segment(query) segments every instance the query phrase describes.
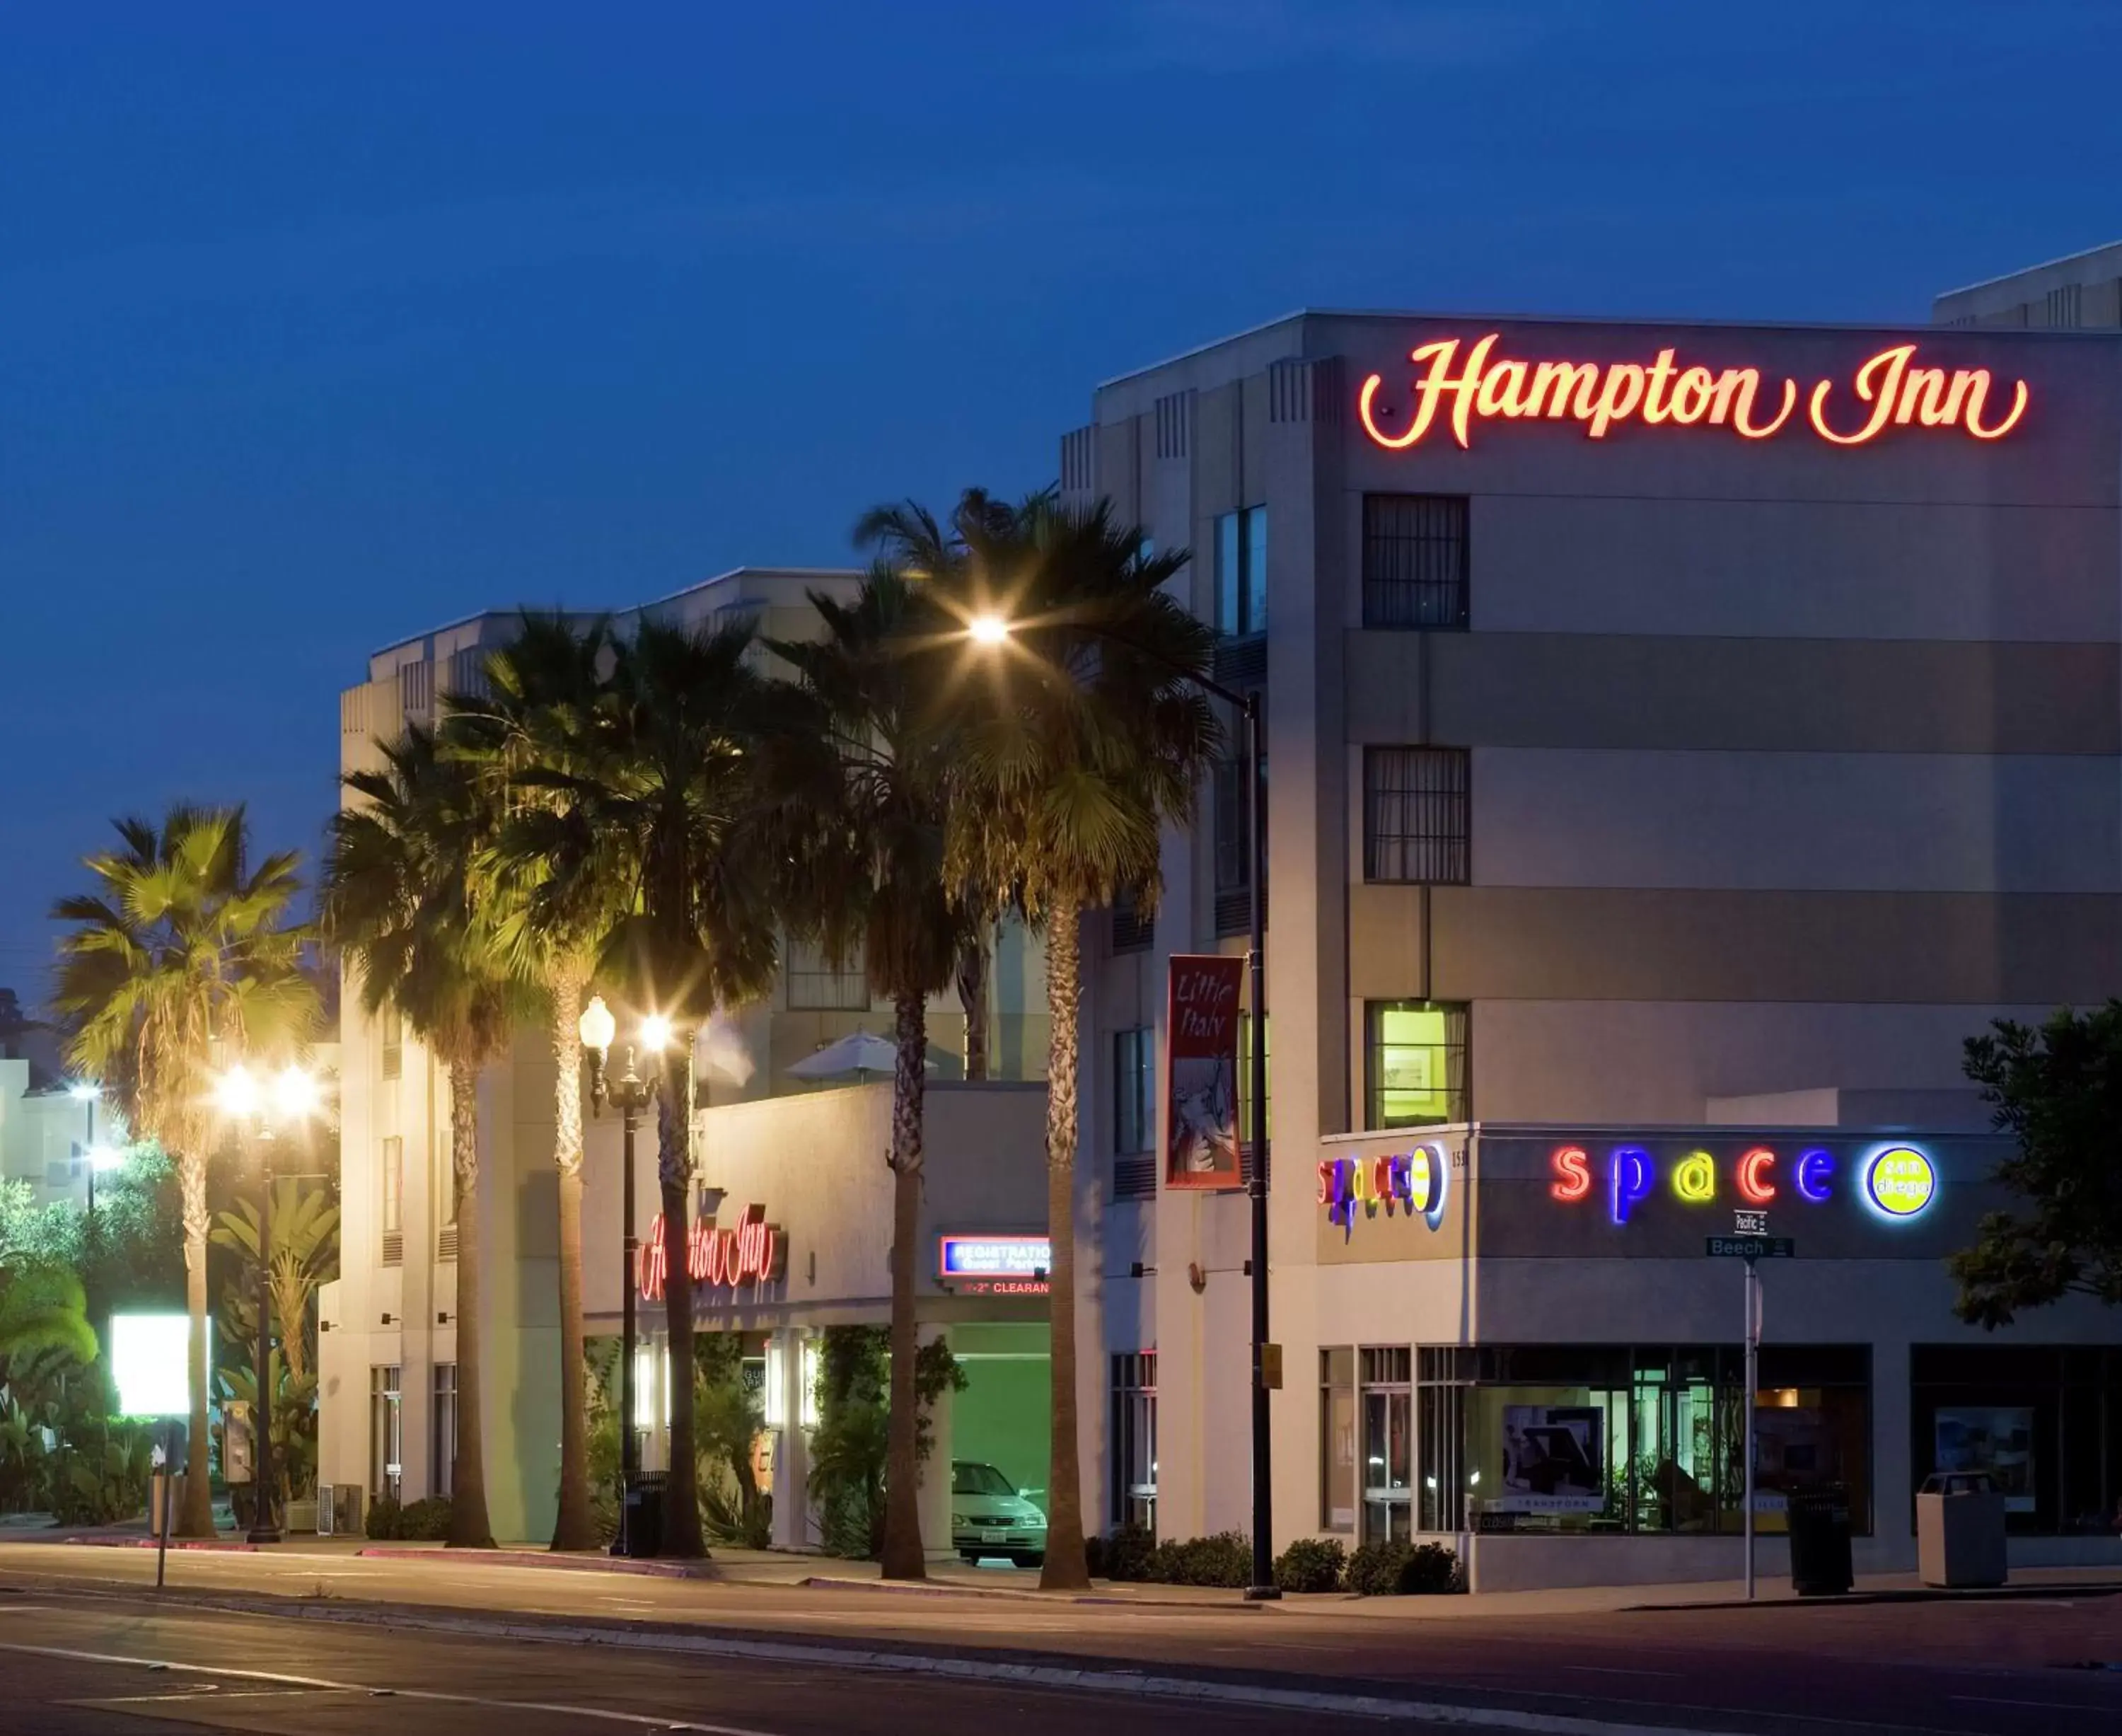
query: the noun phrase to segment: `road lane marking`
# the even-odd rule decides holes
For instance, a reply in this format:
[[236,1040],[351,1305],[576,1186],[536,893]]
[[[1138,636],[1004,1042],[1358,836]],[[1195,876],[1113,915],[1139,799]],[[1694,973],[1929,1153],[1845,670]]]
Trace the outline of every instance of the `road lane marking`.
[[[72,1661],[164,1670],[203,1677],[282,1685],[277,1692],[305,1691],[388,1696],[521,1713],[536,1711],[653,1729],[700,1733],[700,1736],[774,1736],[759,1729],[689,1721],[662,1715],[635,1714],[602,1708],[550,1702],[507,1700],[433,1690],[398,1687],[387,1688],[268,1671],[241,1669],[68,1648],[0,1641],[0,1651]],[[164,1699],[206,1697],[169,1696]]]

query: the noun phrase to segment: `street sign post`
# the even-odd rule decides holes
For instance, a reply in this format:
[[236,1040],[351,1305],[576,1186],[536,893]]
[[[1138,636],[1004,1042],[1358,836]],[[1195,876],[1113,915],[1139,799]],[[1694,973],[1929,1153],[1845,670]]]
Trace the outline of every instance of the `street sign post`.
[[1712,1236],[1706,1238],[1706,1256],[1741,1258],[1750,1265],[1758,1259],[1794,1257],[1795,1252],[1794,1238],[1754,1235],[1750,1236]]

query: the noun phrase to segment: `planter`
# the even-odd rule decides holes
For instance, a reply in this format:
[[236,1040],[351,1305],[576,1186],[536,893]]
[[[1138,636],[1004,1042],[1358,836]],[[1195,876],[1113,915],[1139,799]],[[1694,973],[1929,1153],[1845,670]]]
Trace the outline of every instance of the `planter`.
[[319,1504],[316,1498],[292,1500],[285,1504],[283,1529],[287,1534],[313,1534],[316,1532]]

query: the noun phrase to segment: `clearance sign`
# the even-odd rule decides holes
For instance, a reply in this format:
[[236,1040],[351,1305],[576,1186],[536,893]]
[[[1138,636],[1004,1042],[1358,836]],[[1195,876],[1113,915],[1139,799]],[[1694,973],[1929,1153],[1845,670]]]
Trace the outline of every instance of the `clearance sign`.
[[1900,430],[1996,442],[2017,428],[2029,408],[2030,391],[2024,379],[2002,386],[1988,367],[1947,369],[1921,358],[1915,342],[1896,344],[1866,358],[1847,379],[1769,379],[1756,367],[1711,368],[1682,358],[1676,348],[1662,348],[1648,362],[1535,361],[1499,353],[1500,334],[1490,332],[1469,344],[1459,336],[1437,339],[1414,349],[1405,408],[1387,403],[1384,376],[1373,373],[1362,385],[1357,409],[1369,439],[1389,451],[1415,447],[1442,425],[1459,447],[1470,448],[1478,424],[1493,421],[1573,423],[1593,441],[1630,422],[1651,428],[1716,428],[1748,442],[1774,438],[1797,421],[1822,441],[1839,447],[1863,446]]

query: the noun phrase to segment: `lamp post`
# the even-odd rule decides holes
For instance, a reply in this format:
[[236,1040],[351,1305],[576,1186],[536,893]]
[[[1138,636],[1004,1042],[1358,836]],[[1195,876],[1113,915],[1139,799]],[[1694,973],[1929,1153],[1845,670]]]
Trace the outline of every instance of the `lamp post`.
[[297,1065],[287,1065],[264,1089],[241,1062],[220,1076],[215,1088],[216,1102],[243,1135],[254,1136],[260,1155],[261,1183],[256,1303],[258,1317],[255,1369],[256,1398],[254,1411],[254,1517],[245,1541],[254,1545],[278,1543],[282,1536],[273,1520],[272,1495],[271,1292],[272,1216],[274,1175],[272,1139],[278,1128],[300,1125],[318,1106],[320,1091],[315,1076]]
[[[654,1086],[637,1076],[632,1046],[629,1046],[624,1074],[616,1082],[609,1081],[606,1064],[617,1022],[601,996],[593,996],[578,1020],[578,1033],[589,1060],[593,1113],[608,1102],[620,1109],[622,1117],[622,1350],[620,1374],[621,1485],[618,1534],[610,1551],[615,1557],[632,1555],[628,1500],[638,1476],[638,1444],[635,1424],[635,1376],[638,1250],[635,1210],[635,1141],[639,1113],[653,1101]],[[642,1036],[653,1054],[669,1041],[669,1022],[653,1017],[643,1022]]]
[[95,1143],[94,1130],[96,1107],[100,1089],[94,1082],[77,1081],[68,1088],[68,1096],[85,1107],[86,1123],[83,1149],[88,1162],[86,1210],[89,1231],[92,1236],[95,1208],[95,1178],[98,1166],[98,1149]]
[[[1132,650],[1239,711],[1243,724],[1250,863],[1249,985],[1253,1026],[1249,1063],[1248,1093],[1253,1121],[1253,1164],[1247,1186],[1250,1224],[1252,1521],[1252,1582],[1245,1593],[1249,1602],[1278,1599],[1272,1565],[1271,1429],[1266,1367],[1269,1328],[1269,1238],[1266,1118],[1266,1040],[1264,979],[1264,914],[1265,840],[1261,768],[1261,717],[1258,690],[1241,693],[1204,675],[1133,645]],[[1013,625],[998,615],[982,614],[967,623],[967,635],[975,645],[998,648],[1009,639]]]

